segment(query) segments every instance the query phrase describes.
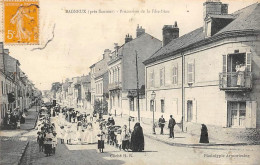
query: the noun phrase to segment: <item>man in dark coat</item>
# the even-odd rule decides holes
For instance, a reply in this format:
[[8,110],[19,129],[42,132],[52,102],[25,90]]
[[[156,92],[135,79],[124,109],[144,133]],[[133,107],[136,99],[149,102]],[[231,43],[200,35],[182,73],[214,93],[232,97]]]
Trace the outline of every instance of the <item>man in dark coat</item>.
[[141,127],[139,122],[137,122],[134,127],[134,129],[131,136],[131,148],[133,152],[138,152],[136,151],[140,152],[144,150],[144,139],[142,127]]
[[111,114],[109,114],[108,123],[114,125],[115,125],[115,122]]
[[163,118],[163,114],[160,119],[159,117],[159,126],[161,129],[161,133],[159,134],[163,134],[163,130],[165,125],[165,119]]
[[174,130],[173,132],[174,128],[174,127],[176,123],[171,114],[170,117],[168,127],[170,130],[170,137],[168,138],[174,138]]

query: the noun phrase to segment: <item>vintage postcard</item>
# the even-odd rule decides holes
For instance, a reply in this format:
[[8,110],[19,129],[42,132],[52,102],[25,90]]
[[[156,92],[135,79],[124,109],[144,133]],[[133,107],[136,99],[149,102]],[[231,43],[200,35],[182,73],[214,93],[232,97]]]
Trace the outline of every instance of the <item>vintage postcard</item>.
[[0,165],[14,164],[25,165],[71,165],[75,164],[90,165],[121,165],[125,164],[150,165],[212,165],[232,165],[260,165],[260,7],[259,0],[0,0],[0,73],[1,77],[0,96]]

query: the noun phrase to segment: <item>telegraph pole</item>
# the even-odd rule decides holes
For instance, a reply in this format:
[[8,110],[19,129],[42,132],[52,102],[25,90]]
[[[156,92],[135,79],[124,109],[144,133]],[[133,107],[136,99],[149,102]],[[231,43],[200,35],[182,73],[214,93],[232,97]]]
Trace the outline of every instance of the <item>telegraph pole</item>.
[[137,103],[138,117],[138,122],[140,122],[140,115],[139,100],[139,86],[138,73],[138,69],[137,56],[137,52],[135,49],[136,55],[136,71],[137,85]]

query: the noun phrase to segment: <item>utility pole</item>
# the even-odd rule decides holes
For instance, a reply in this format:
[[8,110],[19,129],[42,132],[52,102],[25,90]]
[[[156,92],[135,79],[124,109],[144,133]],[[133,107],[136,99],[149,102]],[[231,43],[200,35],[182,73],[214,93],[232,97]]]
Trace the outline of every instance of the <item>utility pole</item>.
[[137,103],[138,117],[138,122],[140,122],[140,115],[139,100],[139,86],[138,73],[138,69],[137,56],[137,52],[135,49],[136,55],[136,71],[137,85]]

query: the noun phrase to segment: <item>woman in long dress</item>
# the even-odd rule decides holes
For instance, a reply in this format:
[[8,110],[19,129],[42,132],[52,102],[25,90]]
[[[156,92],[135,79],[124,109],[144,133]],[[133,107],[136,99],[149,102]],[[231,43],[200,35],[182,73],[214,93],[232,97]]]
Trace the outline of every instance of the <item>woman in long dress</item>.
[[140,152],[144,150],[144,139],[142,127],[141,127],[139,122],[137,122],[134,127],[134,131],[132,132],[131,139],[131,147],[132,151],[137,152],[137,151]]
[[92,144],[95,143],[94,138],[94,132],[92,124],[90,122],[90,124],[87,129],[88,132],[87,141],[88,144]]

